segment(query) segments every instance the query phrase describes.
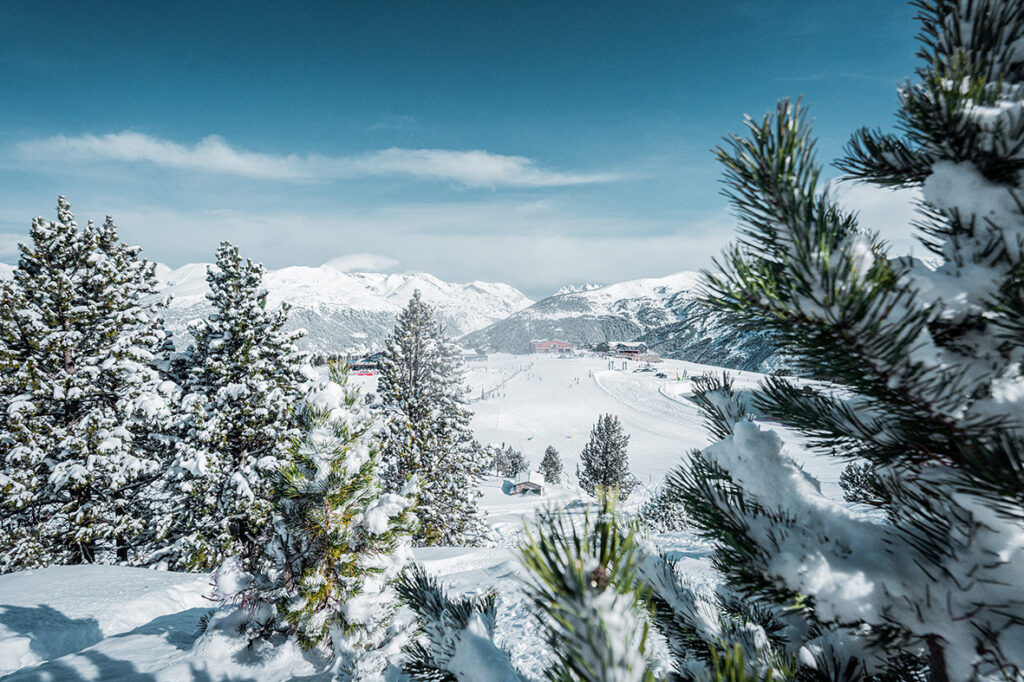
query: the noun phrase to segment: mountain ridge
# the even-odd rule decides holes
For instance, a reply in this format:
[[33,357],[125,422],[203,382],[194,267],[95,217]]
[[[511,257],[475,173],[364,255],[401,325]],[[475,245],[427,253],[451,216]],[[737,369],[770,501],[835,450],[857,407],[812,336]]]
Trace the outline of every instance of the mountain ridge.
[[751,371],[769,372],[785,366],[785,361],[776,351],[767,334],[738,331],[731,327],[722,315],[706,308],[699,298],[700,273],[685,271],[664,277],[630,280],[600,287],[559,292],[461,338],[463,345],[516,353],[531,352],[533,340],[558,339],[580,346],[590,346],[613,341],[642,341],[653,351],[667,357]]

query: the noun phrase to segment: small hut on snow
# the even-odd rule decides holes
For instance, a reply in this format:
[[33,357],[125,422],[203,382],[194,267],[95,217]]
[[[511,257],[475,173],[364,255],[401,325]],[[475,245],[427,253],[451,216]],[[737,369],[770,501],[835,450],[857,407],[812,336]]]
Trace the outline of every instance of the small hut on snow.
[[541,473],[533,471],[523,471],[518,474],[515,486],[515,494],[525,494],[529,493],[539,495],[543,494],[543,487],[544,479]]

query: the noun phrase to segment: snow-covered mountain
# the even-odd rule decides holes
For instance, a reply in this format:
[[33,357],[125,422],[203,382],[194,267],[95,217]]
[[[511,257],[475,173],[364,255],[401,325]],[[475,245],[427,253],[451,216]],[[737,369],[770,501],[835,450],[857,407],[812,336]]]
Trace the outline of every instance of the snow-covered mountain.
[[[750,371],[770,371],[785,365],[763,335],[739,332],[725,324],[721,317],[702,308],[695,298],[699,273],[685,272],[660,278],[638,279],[605,286],[589,285],[563,288],[553,295],[535,303],[510,285],[482,282],[450,284],[426,273],[400,274],[346,273],[326,265],[318,267],[295,266],[267,272],[268,305],[291,304],[290,327],[307,329],[304,347],[321,352],[364,352],[379,347],[414,290],[419,288],[425,300],[436,307],[452,336],[461,338],[462,345],[516,353],[530,352],[532,340],[555,338],[587,346],[605,341],[639,340],[666,357]],[[206,264],[189,264],[173,270],[159,265],[158,278],[166,285],[161,295],[173,295],[164,317],[179,346],[187,343],[187,322],[207,314]],[[11,266],[0,264],[0,280],[10,277]]]
[[[414,290],[419,289],[424,300],[434,306],[452,336],[457,337],[486,326],[532,304],[531,300],[510,285],[484,282],[448,283],[426,273],[398,274],[349,273],[325,265],[317,267],[297,266],[268,271],[264,279],[268,294],[268,306],[276,306],[283,302],[290,303],[289,327],[306,329],[308,333],[302,343],[307,349],[323,352],[360,352],[381,347],[384,338],[392,329],[396,315],[407,303]],[[175,332],[180,346],[190,320],[203,316],[208,312],[206,276],[207,264],[189,264],[173,270],[165,267],[158,268],[158,278],[166,285],[160,295],[171,294],[171,302],[164,315],[168,328]]]
[[560,339],[579,345],[591,345],[606,341],[642,340],[654,351],[668,357],[752,371],[772,370],[781,364],[762,335],[737,332],[725,325],[720,317],[704,309],[696,299],[699,273],[683,272],[666,277],[634,280],[601,287],[559,292],[463,338],[462,343],[467,346],[492,348],[504,352],[530,352],[533,339]]

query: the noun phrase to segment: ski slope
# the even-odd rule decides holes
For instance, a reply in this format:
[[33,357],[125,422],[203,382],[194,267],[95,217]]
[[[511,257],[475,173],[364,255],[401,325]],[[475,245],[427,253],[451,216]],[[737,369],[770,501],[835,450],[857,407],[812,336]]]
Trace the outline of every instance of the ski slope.
[[[666,361],[654,366],[668,377],[658,379],[653,372],[633,372],[637,364],[615,361],[611,370],[607,358],[493,355],[485,362],[469,366],[466,378],[475,434],[481,442],[512,444],[536,467],[546,446],[553,445],[563,458],[565,476],[561,486],[547,486],[543,496],[509,496],[510,481],[491,476],[482,481],[480,503],[492,528],[495,546],[484,548],[416,548],[414,558],[456,593],[499,592],[497,637],[523,671],[540,671],[542,646],[533,620],[533,609],[520,588],[524,577],[515,548],[524,539],[524,524],[545,506],[562,507],[586,497],[576,485],[574,471],[593,424],[602,412],[617,415],[630,437],[628,461],[643,485],[623,507],[634,510],[691,449],[709,444],[697,409],[687,400],[692,384],[683,377],[727,371],[741,390],[755,387],[761,376],[679,361]],[[278,647],[262,652],[238,652],[237,645],[216,636],[199,637],[199,617],[214,605],[202,596],[209,593],[209,576],[110,566],[55,567],[0,576],[0,680],[11,682],[54,680],[142,680],[153,682],[184,680],[227,680],[330,679],[318,672],[317,662],[293,647]],[[705,558],[709,547],[686,532],[651,537],[656,546],[677,558],[691,583],[710,585],[716,580]],[[824,495],[841,501],[837,480],[844,462],[828,457],[804,455],[801,464],[821,482]],[[359,376],[349,379],[364,391],[376,391],[376,377]],[[794,444],[793,435],[780,432],[785,442]]]

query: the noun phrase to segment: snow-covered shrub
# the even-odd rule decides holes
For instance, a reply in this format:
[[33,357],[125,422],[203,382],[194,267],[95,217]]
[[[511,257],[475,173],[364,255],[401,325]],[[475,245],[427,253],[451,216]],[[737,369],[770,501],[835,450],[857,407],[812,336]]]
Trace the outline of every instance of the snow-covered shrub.
[[524,472],[529,470],[529,464],[523,455],[521,451],[515,450],[511,450],[507,462],[507,466],[504,475],[511,477],[516,477],[519,473]]
[[686,529],[686,519],[685,510],[681,500],[674,497],[671,489],[665,486],[660,486],[644,503],[640,508],[637,514],[639,520],[656,532],[680,531]]
[[398,318],[393,332],[387,337],[381,363],[378,391],[388,421],[382,432],[382,480],[387,490],[398,493],[410,477],[417,476],[420,487],[415,510],[419,523],[414,541],[423,545],[471,545],[480,543],[488,531],[476,502],[480,494],[476,487],[490,463],[485,452],[473,438],[469,425],[471,413],[464,406],[463,371],[460,351],[446,336],[431,307],[423,302],[418,289]]
[[270,494],[282,465],[288,461],[289,440],[299,433],[292,412],[312,371],[294,345],[302,333],[283,330],[289,312],[286,304],[275,310],[266,310],[267,291],[262,287],[263,266],[241,257],[238,248],[224,241],[218,250],[216,266],[208,268],[209,300],[213,308],[212,314],[189,325],[195,343],[174,360],[174,368],[185,393],[182,404],[189,415],[183,426],[175,465],[169,473],[167,507],[159,521],[167,548],[162,557],[172,569],[208,569],[232,554],[250,555],[266,538],[272,505]]
[[394,633],[388,632],[396,598],[391,585],[410,557],[409,541],[413,492],[410,488],[399,494],[385,492],[378,479],[379,450],[372,433],[373,422],[357,391],[347,389],[345,375],[335,370],[331,378],[312,391],[297,415],[301,434],[290,442],[288,463],[280,469],[273,496],[273,514],[270,535],[259,554],[246,559],[231,556],[216,573],[215,592],[230,612],[239,609],[247,616],[225,615],[230,621],[239,621],[250,639],[284,636],[295,639],[301,647],[334,656],[336,668],[381,673],[386,661],[380,650]]
[[545,483],[550,484],[559,484],[561,480],[563,465],[558,452],[553,446],[549,445],[545,450],[539,469],[544,477]]
[[871,504],[876,504],[879,499],[877,477],[870,463],[850,462],[840,474],[839,484],[843,492],[844,499],[848,502]]
[[508,445],[497,446],[489,445],[484,448],[484,458],[490,463],[496,475],[506,477],[514,477],[520,472],[529,470],[529,464],[521,452]]
[[614,496],[603,496],[596,511],[588,508],[581,519],[556,511],[546,511],[539,515],[536,529],[528,530],[528,541],[521,547],[522,561],[529,572],[526,592],[537,608],[537,619],[552,655],[552,668],[544,672],[547,679],[589,682],[622,682],[654,680],[646,655],[648,628],[646,593],[639,581],[638,566],[643,557],[637,546],[635,526],[621,522],[614,513]]
[[434,577],[430,576],[418,565],[414,565],[397,581],[397,590],[403,600],[417,615],[417,634],[404,649],[402,670],[414,680],[428,682],[441,680],[456,682],[522,682],[526,679],[512,666],[508,653],[495,644],[496,596],[493,592],[484,596],[472,597],[450,597]]
[[[916,216],[922,242],[935,259],[930,265],[896,253],[821,187],[806,115],[798,104],[782,101],[775,116],[749,122],[747,138],[733,137],[718,155],[726,167],[730,197],[743,223],[741,240],[726,252],[716,272],[707,276],[708,301],[742,328],[771,330],[802,375],[833,377],[843,391],[806,393],[784,377],[768,378],[751,399],[757,413],[802,435],[808,447],[872,465],[884,518],[862,516],[822,496],[818,483],[785,454],[780,436],[745,419],[715,417],[719,442],[692,456],[678,481],[691,520],[715,546],[713,558],[729,585],[748,602],[789,608],[816,628],[831,629],[836,650],[859,652],[855,676],[890,674],[895,667],[934,680],[1019,679],[1024,670],[1024,388],[1021,363],[1024,358],[1024,116],[1024,2],[939,0],[917,3],[924,26],[920,79],[900,89],[903,137],[863,130],[854,137],[842,166],[853,178],[885,187],[920,187],[923,198]],[[727,400],[724,390],[707,390],[711,402]]]
[[621,424],[616,417],[610,414],[601,415],[591,431],[590,438],[582,451],[579,464],[576,472],[580,487],[589,494],[597,496],[614,490],[620,500],[626,500],[638,482],[629,470],[627,448],[629,437],[623,430]]
[[141,300],[156,290],[155,266],[139,257],[140,248],[123,245],[112,220],[79,228],[64,197],[58,198],[57,221],[34,220],[12,280],[0,286],[0,572],[57,564],[124,561],[137,562],[147,550],[146,486],[164,469],[170,454],[167,437],[174,418],[177,389],[160,371],[157,363],[167,339],[157,305],[146,305]]

